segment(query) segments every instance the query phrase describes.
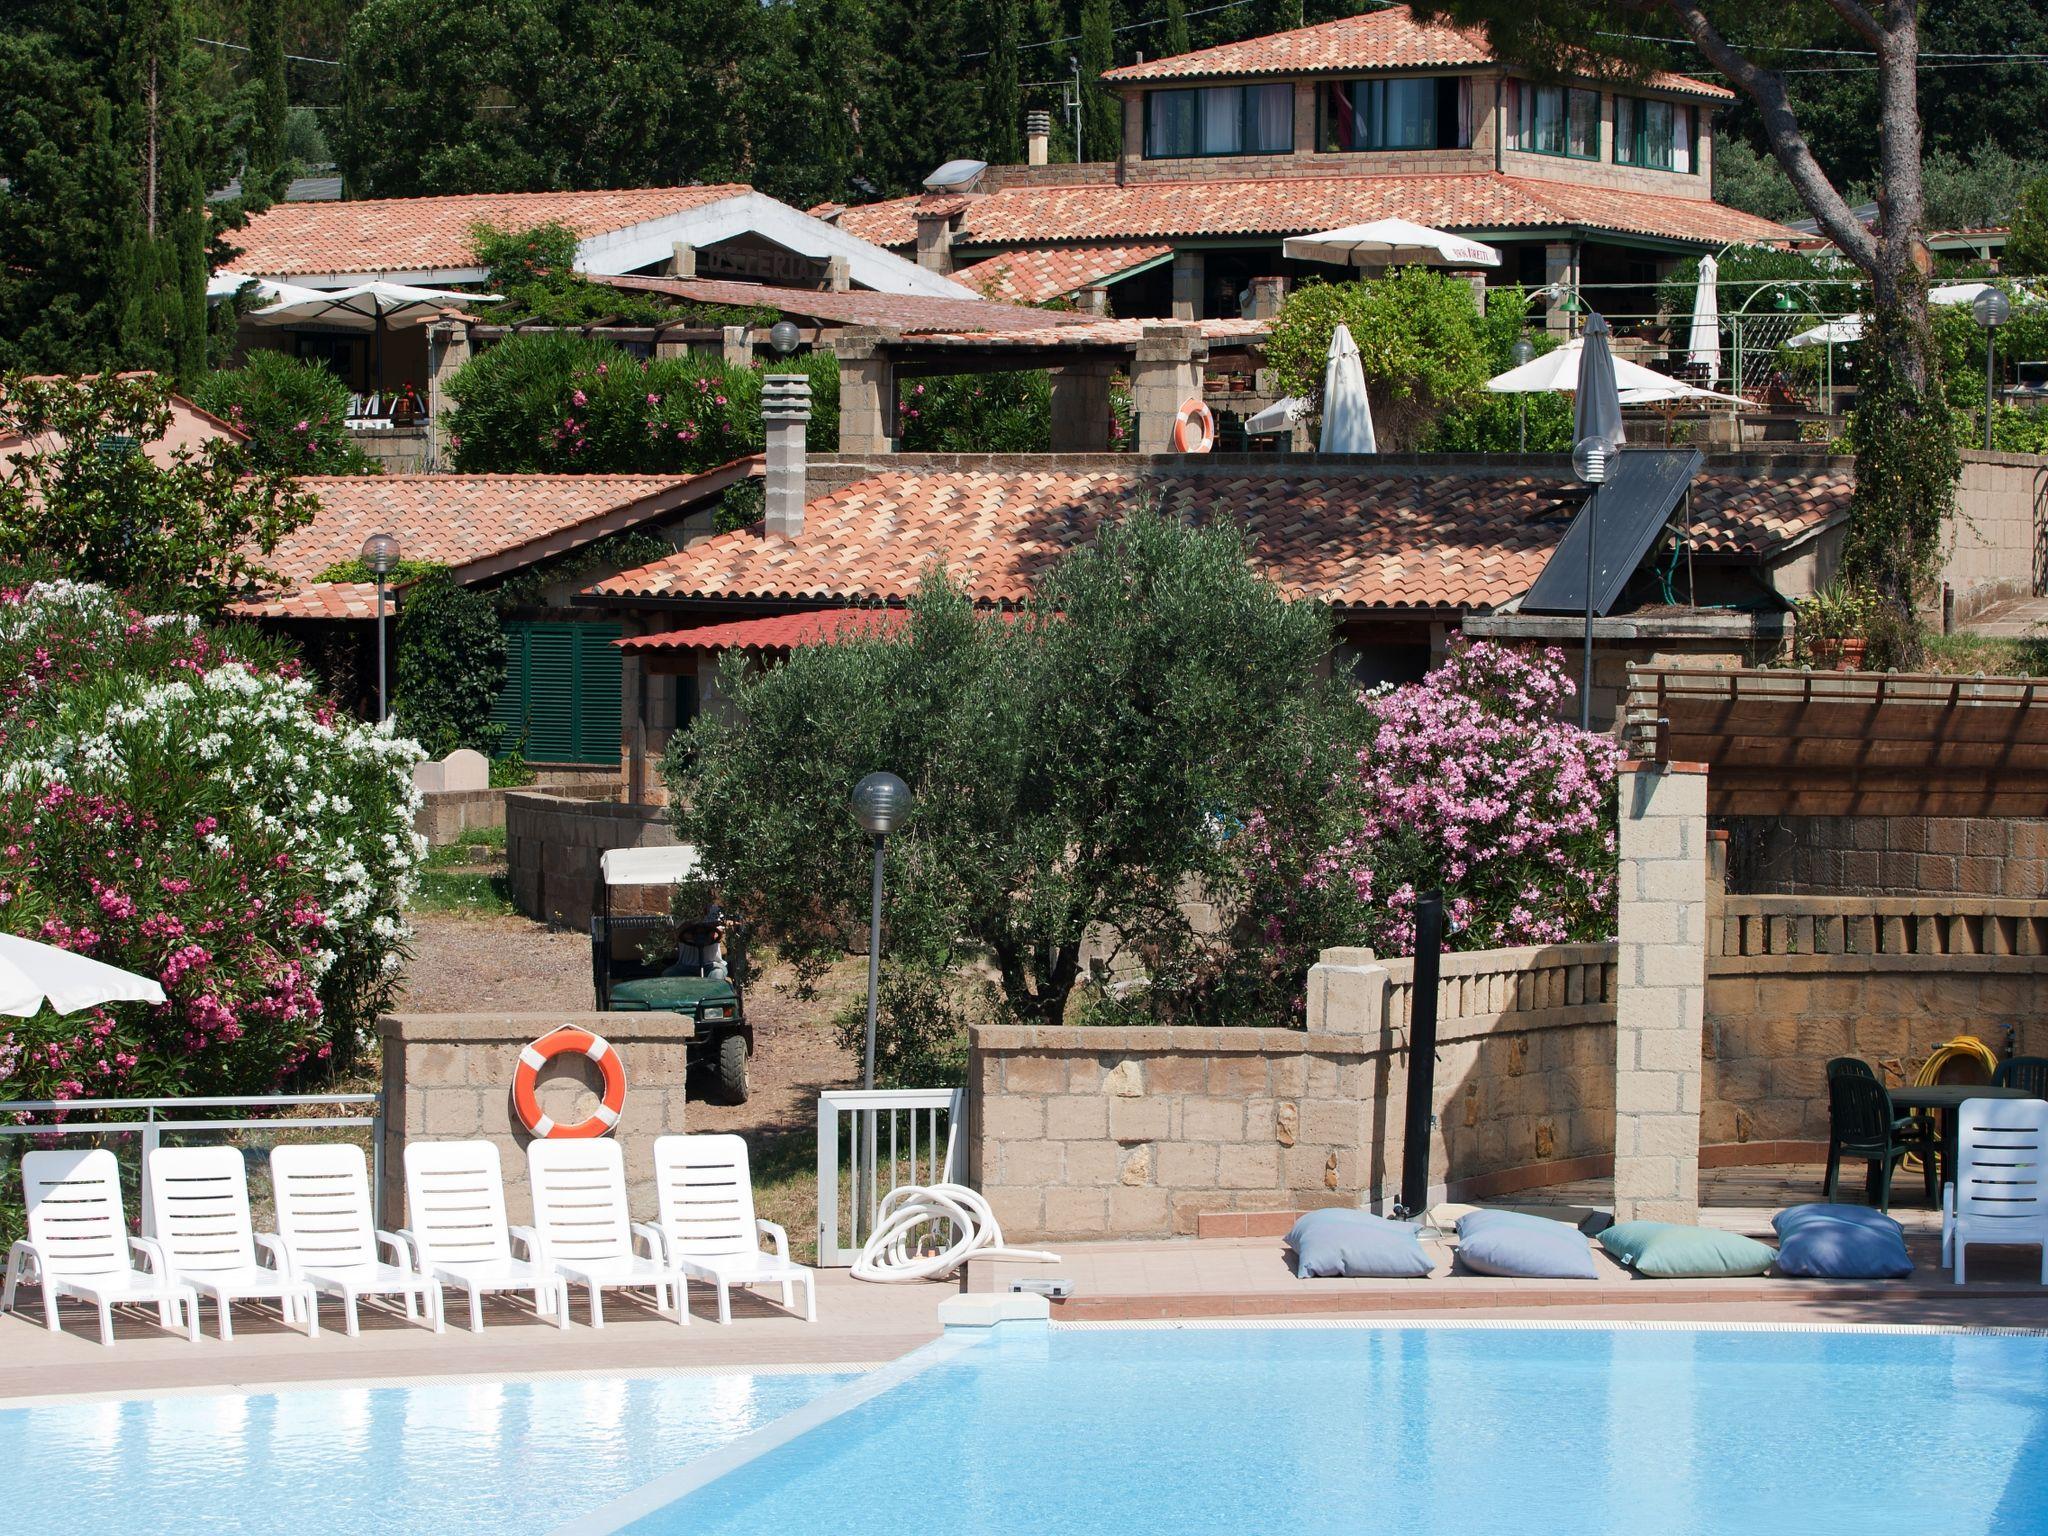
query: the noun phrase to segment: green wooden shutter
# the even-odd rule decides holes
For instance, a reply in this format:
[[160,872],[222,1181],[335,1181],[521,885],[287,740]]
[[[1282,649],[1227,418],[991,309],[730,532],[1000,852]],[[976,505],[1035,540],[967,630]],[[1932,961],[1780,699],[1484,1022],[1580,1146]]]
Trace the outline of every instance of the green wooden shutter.
[[616,624],[576,624],[577,654],[576,760],[594,763],[619,761],[622,719],[622,655],[612,642],[621,637],[622,627]]
[[503,748],[519,748],[527,759],[538,762],[611,763],[618,761],[622,702],[622,657],[613,642],[623,633],[620,625],[546,621],[512,622],[505,626],[507,653],[506,678],[492,713],[492,720],[504,727]]

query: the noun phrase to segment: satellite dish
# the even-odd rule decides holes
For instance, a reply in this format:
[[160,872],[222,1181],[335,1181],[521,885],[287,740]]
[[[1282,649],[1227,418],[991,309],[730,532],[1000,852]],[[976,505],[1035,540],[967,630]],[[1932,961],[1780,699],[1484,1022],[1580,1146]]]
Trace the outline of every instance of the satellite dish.
[[987,169],[987,162],[975,159],[955,159],[945,163],[927,177],[922,185],[930,192],[964,191],[971,187]]

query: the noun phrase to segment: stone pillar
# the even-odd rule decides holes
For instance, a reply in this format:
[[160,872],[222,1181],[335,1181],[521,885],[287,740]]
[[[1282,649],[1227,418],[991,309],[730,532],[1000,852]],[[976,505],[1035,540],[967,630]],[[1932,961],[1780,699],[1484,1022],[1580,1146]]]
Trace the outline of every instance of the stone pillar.
[[949,211],[942,213],[919,213],[915,215],[916,239],[915,258],[918,265],[936,273],[949,274],[953,269],[951,246],[955,214]]
[[840,452],[844,454],[886,454],[895,450],[887,429],[895,414],[891,408],[897,384],[883,334],[872,327],[849,327],[834,337],[833,346],[840,365]]
[[1205,279],[1205,259],[1201,252],[1175,251],[1173,258],[1171,274],[1172,312],[1174,320],[1188,321],[1203,319],[1203,291]]
[[811,391],[808,376],[801,374],[770,374],[764,381],[762,408],[766,445],[764,534],[791,540],[803,536],[806,496],[806,433],[811,414]]
[[1270,320],[1278,315],[1287,294],[1287,279],[1283,276],[1256,276],[1250,281],[1251,303],[1247,318]]
[[[1570,242],[1550,242],[1544,246],[1545,284],[1561,284],[1564,292],[1576,294],[1579,278],[1575,246]],[[1565,335],[1571,330],[1572,320],[1561,299],[1550,303],[1546,316],[1546,330]]]
[[1627,763],[1620,779],[1615,1122],[1615,1214],[1618,1221],[1642,1219],[1691,1222],[1697,1218],[1708,892],[1707,773],[1703,764]]
[[1316,141],[1318,118],[1318,93],[1323,86],[1318,80],[1300,80],[1294,84],[1293,117],[1293,155],[1306,156],[1315,154],[1319,147]]
[[1109,311],[1109,290],[1106,284],[1094,284],[1081,288],[1077,295],[1077,305],[1079,312],[1095,316],[1106,317]]
[[[382,1226],[393,1229],[405,1224],[403,1152],[409,1140],[486,1139],[498,1145],[510,1222],[524,1225],[531,1214],[525,1151],[530,1139],[512,1107],[510,1088],[522,1047],[567,1024],[600,1035],[618,1051],[627,1079],[626,1099],[613,1135],[621,1144],[632,1215],[650,1220],[655,1212],[652,1146],[657,1136],[685,1131],[686,1047],[694,1032],[693,1022],[670,1012],[554,1014],[407,1014],[387,1016],[379,1021],[385,1113],[381,1147]],[[594,1065],[581,1055],[562,1054],[541,1069],[538,1094],[543,1110],[562,1124],[586,1119],[597,1104],[603,1081]]]
[[832,292],[846,292],[851,290],[850,265],[848,258],[844,255],[834,255],[827,258],[826,267],[826,289]]
[[748,325],[729,325],[721,327],[721,352],[723,362],[730,367],[742,368],[751,366],[753,354]]
[[1077,364],[1051,370],[1050,450],[1055,453],[1099,453],[1109,451],[1111,361]]
[[460,322],[441,321],[431,324],[428,333],[427,411],[428,415],[428,462],[432,468],[452,468],[452,455],[444,452],[446,446],[440,418],[448,402],[444,386],[473,356],[468,326]]
[[696,252],[693,245],[677,241],[672,247],[672,254],[669,264],[668,276],[681,279],[694,279],[696,275]]
[[1033,166],[1042,166],[1048,164],[1048,156],[1051,119],[1049,111],[1033,110],[1026,113],[1025,133],[1026,145],[1026,164]]
[[1144,324],[1130,369],[1137,452],[1164,453],[1173,451],[1172,434],[1177,413],[1184,402],[1201,395],[1207,346],[1193,325]]

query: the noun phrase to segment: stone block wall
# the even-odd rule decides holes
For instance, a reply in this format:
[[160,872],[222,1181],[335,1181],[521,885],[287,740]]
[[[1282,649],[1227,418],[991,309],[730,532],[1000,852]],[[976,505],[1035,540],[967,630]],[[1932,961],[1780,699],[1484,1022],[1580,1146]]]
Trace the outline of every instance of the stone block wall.
[[435,467],[431,431],[425,421],[415,425],[350,430],[351,440],[370,458],[378,462],[385,474],[415,474],[428,472]]
[[508,870],[514,905],[527,916],[573,928],[587,928],[597,899],[603,852],[613,848],[674,845],[675,839],[664,807],[579,799],[531,791],[512,791],[505,796]]
[[1954,592],[1955,618],[1965,620],[2000,601],[2048,592],[2048,459],[2041,456],[1966,450],[1940,580]]
[[[650,1220],[654,1213],[652,1145],[656,1136],[685,1130],[686,1048],[694,1029],[692,1021],[667,1013],[516,1014],[396,1014],[380,1020],[385,1118],[382,1135],[383,1221],[388,1228],[404,1224],[404,1149],[409,1140],[489,1139],[499,1146],[510,1222],[522,1224],[532,1219],[524,1152],[530,1139],[511,1107],[511,1085],[521,1047],[566,1024],[598,1033],[620,1052],[627,1079],[627,1095],[615,1136],[621,1143],[634,1217]],[[586,1119],[598,1101],[599,1073],[585,1057],[561,1055],[540,1072],[541,1107],[561,1124]]]
[[1739,891],[1859,896],[1879,889],[1893,896],[1982,897],[2038,900],[2048,896],[2048,821],[2006,818],[1791,817],[1731,819],[1730,887]]
[[[1285,1210],[1325,1205],[1386,1206],[1399,1186],[1412,961],[1377,961],[1368,950],[1332,950],[1310,974],[1309,1029],[1081,1028],[982,1027],[973,1033],[970,1069],[971,1172],[1012,1238],[1140,1237],[1192,1232],[1204,1213]],[[1497,1193],[1596,1173],[1611,1136],[1613,947],[1589,945],[1446,955],[1434,1095],[1437,1129],[1430,1152],[1432,1195]]]

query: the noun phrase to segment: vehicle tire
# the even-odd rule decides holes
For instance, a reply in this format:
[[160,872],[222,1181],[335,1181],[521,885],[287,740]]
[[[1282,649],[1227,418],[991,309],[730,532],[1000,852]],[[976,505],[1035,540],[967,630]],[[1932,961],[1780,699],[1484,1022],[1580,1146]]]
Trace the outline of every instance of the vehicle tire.
[[735,1032],[722,1036],[716,1043],[715,1069],[711,1097],[714,1102],[724,1105],[738,1105],[747,1101],[750,1089],[748,1072],[749,1058],[748,1043],[744,1035]]

